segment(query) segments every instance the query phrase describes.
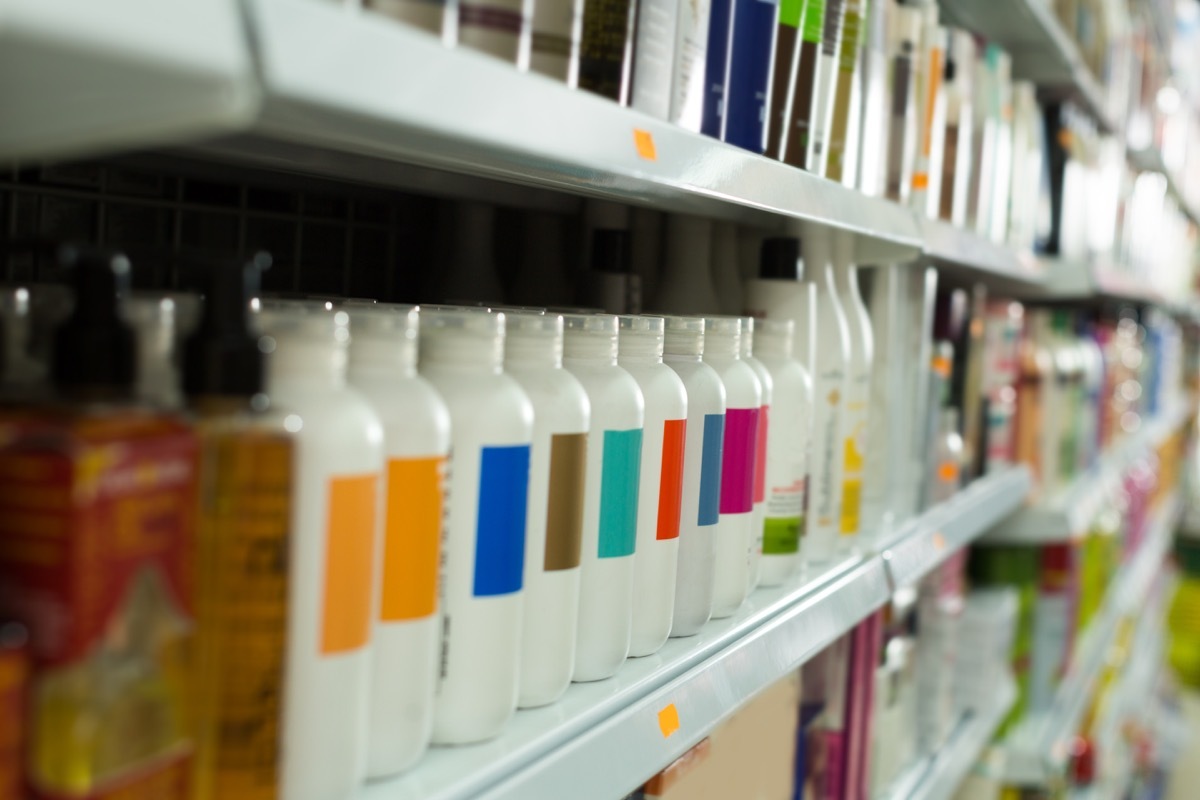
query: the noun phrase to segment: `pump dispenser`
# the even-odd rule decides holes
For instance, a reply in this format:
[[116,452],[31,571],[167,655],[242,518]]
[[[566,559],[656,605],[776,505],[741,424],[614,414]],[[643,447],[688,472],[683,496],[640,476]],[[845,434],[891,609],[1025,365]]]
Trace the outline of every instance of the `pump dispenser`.
[[443,511],[443,484],[450,439],[450,414],[434,388],[416,372],[419,321],[416,307],[369,303],[346,303],[355,332],[349,353],[349,380],[363,394],[383,423],[386,464],[378,595],[373,616],[374,648],[368,758],[368,776],[381,777],[398,773],[413,765],[425,750],[431,733],[440,639],[438,592]]
[[384,430],[367,400],[346,382],[349,315],[325,302],[264,301],[257,320],[268,338],[267,393],[288,410],[283,427],[296,434],[295,470],[291,525],[289,608],[283,715],[284,752],[282,797],[317,800],[349,794],[366,778],[371,672],[371,612],[375,589],[379,483],[384,464]]
[[[245,786],[269,787],[278,794],[283,750],[279,694],[262,692],[260,688],[284,683],[290,583],[287,553],[291,547],[294,440],[285,427],[285,418],[265,394],[265,359],[259,335],[248,330],[249,302],[257,295],[261,272],[270,266],[270,257],[260,253],[241,265],[211,265],[206,274],[203,309],[199,326],[183,347],[183,387],[193,414],[200,448],[200,486],[197,543],[197,652],[195,694],[197,745],[193,763],[193,797],[202,800],[241,797]],[[262,757],[245,759],[246,747]]]
[[713,618],[723,618],[735,613],[747,596],[750,584],[750,551],[756,538],[753,529],[753,500],[755,460],[762,401],[762,387],[752,368],[740,359],[742,319],[737,317],[705,317],[705,342],[704,361],[718,373],[724,386],[727,400],[722,459],[720,503],[720,517],[716,533]]
[[525,595],[522,635],[519,705],[527,708],[555,702],[569,686],[574,669],[575,645],[579,609],[580,559],[590,404],[582,386],[572,374],[563,369],[563,320],[560,314],[535,311],[506,311],[505,370],[529,396],[534,412],[524,569]]
[[123,255],[111,256],[65,248],[59,258],[72,265],[72,286],[76,300],[73,311],[55,332],[51,368],[52,383],[60,393],[73,399],[123,400],[131,397],[136,376],[136,341],[134,331],[118,314],[119,302],[128,292],[131,270],[129,260]]
[[421,313],[420,361],[422,374],[440,394],[450,411],[453,467],[448,485],[449,501],[445,518],[445,558],[442,577],[443,625],[440,680],[435,703],[433,742],[441,744],[471,743],[497,736],[514,713],[518,701],[526,519],[534,407],[516,381],[502,372],[506,315],[480,309],[424,308]]
[[755,448],[752,538],[749,554],[749,587],[752,591],[759,583],[763,549],[764,521],[767,491],[766,480],[769,446],[770,411],[773,401],[773,382],[771,374],[762,362],[754,356],[756,321],[751,317],[742,317],[741,359],[753,370],[760,383],[762,396]]
[[618,364],[637,381],[645,402],[645,423],[640,465],[640,486],[638,494],[637,541],[634,562],[633,605],[634,611],[630,656],[644,656],[656,652],[666,641],[670,632],[675,601],[687,415],[687,397],[684,384],[673,370],[663,363],[665,322],[660,316],[620,316]]
[[718,373],[702,360],[705,341],[703,317],[665,317],[664,363],[678,374],[686,390],[687,413],[678,551],[678,563],[671,637],[697,634],[712,613],[715,558],[715,536],[719,519],[719,509],[726,401],[725,389]]
[[582,570],[574,681],[598,680],[613,676],[629,653],[632,629],[634,559],[637,537],[637,514],[645,402],[635,379],[618,365],[618,318],[610,315],[565,314],[564,365],[579,381],[588,395],[591,410],[581,554]]

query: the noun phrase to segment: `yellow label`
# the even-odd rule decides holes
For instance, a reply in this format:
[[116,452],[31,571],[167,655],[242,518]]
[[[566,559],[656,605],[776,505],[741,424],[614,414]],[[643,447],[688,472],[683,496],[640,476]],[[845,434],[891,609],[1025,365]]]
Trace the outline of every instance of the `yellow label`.
[[675,705],[671,703],[658,712],[658,719],[660,730],[664,738],[669,737],[679,729],[680,725],[679,715]]
[[380,619],[384,621],[401,621],[427,617],[436,612],[442,516],[444,458],[425,458],[421,459],[393,459],[389,461],[387,476],[387,508],[386,512],[382,596]]
[[840,533],[844,535],[850,535],[858,532],[860,521],[862,481],[857,479],[843,481],[842,510]]
[[372,567],[375,533],[377,474],[331,478],[329,489],[321,637],[321,654],[329,655],[358,649],[366,645],[369,639],[373,571]]

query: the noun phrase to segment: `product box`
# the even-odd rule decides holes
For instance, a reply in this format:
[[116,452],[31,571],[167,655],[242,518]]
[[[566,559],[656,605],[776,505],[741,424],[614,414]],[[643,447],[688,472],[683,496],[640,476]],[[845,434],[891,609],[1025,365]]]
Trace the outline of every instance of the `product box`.
[[116,409],[92,414],[47,413],[0,420],[0,614],[28,626],[33,670],[29,709],[27,780],[31,797],[41,800],[170,800],[187,795],[189,744],[188,694],[197,445],[186,425],[170,417]]

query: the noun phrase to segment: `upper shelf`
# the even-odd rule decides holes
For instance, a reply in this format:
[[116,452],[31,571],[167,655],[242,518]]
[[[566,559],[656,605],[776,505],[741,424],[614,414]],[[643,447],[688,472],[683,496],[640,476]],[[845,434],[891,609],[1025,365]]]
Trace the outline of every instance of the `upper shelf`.
[[1030,505],[1009,516],[985,534],[981,541],[992,544],[1046,544],[1069,541],[1084,534],[1106,500],[1111,497],[1111,491],[1123,477],[1132,461],[1157,447],[1180,428],[1195,411],[1196,405],[1188,400],[1162,414],[1160,418],[1149,422],[1103,457],[1093,468],[1081,474],[1059,494],[1038,505]]
[[1068,92],[1075,96],[1106,132],[1115,132],[1119,127],[1107,106],[1102,88],[1084,60],[1078,47],[1055,16],[1052,3],[1041,0],[943,0],[941,7],[947,21],[976,32],[1004,47],[1012,56],[1013,78],[1032,81],[1040,88]]
[[1128,150],[1129,163],[1137,170],[1162,174],[1166,178],[1170,194],[1175,198],[1184,214],[1194,223],[1200,224],[1200,211],[1185,195],[1173,171],[1169,170],[1163,160],[1161,151],[1151,146],[1142,148]]
[[0,163],[72,157],[80,153],[187,142],[247,125],[258,108],[258,86],[237,0],[0,0],[0,108],[4,109],[0,133]]
[[628,660],[613,679],[571,686],[561,701],[545,708],[520,711],[500,738],[476,746],[433,749],[416,769],[398,778],[372,784],[360,793],[360,800],[560,797],[605,799],[624,796],[698,742],[733,710],[757,693],[788,674],[886,602],[897,582],[917,578],[1019,505],[1028,485],[1028,472],[1018,467],[986,478],[900,529],[885,545],[883,556],[852,557],[806,579],[798,577],[783,586],[755,591],[737,615],[707,624],[699,636],[670,640],[655,656]]

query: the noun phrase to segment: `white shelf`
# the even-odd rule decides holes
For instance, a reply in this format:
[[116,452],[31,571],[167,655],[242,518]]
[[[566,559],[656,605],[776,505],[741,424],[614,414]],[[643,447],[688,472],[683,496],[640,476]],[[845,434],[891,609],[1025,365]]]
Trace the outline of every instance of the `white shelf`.
[[[564,797],[604,800],[625,796],[695,744],[746,701],[802,664],[887,601],[898,578],[910,580],[928,571],[979,532],[1016,508],[1028,487],[1028,472],[1019,467],[976,482],[958,496],[899,529],[882,555],[852,557],[805,582],[798,578],[784,586],[756,591],[734,617],[710,623],[697,637],[670,640],[656,656],[629,660],[612,680],[572,685],[561,702],[542,709],[521,711],[498,739],[471,747],[436,748],[409,774],[365,788],[359,800]],[[658,714],[672,704],[678,713],[679,729],[664,737]]]
[[983,752],[1015,702],[1018,693],[1014,682],[1010,677],[1000,688],[991,707],[985,710],[967,712],[956,725],[947,741],[933,754],[922,759],[906,771],[878,800],[950,800]]
[[1059,494],[1040,504],[1026,506],[999,523],[984,535],[980,541],[989,544],[1049,544],[1069,541],[1083,535],[1095,516],[1134,460],[1157,447],[1180,428],[1194,412],[1195,406],[1191,401],[1183,403],[1144,425],[1142,429],[1116,446],[1115,451],[1102,456],[1098,464],[1078,477]]
[[1189,200],[1185,194],[1174,173],[1166,167],[1161,153],[1156,147],[1151,146],[1142,148],[1128,150],[1128,159],[1136,170],[1160,173],[1166,178],[1171,195],[1175,197],[1181,209],[1193,223],[1200,224],[1200,211]]
[[1043,713],[1032,715],[1012,732],[1005,743],[1007,753],[1005,777],[1008,783],[1020,785],[1042,785],[1062,774],[1067,765],[1069,743],[1077,731],[1098,678],[1103,670],[1123,619],[1137,617],[1161,568],[1162,563],[1170,547],[1174,525],[1183,507],[1178,496],[1171,496],[1156,510],[1142,547],[1121,571],[1105,597],[1104,604],[1077,644],[1071,666],[1058,687],[1051,707]]
[[1036,259],[1032,253],[1022,254],[1008,246],[998,244],[985,237],[942,220],[923,218],[918,220],[924,243],[924,256],[939,266],[971,272],[987,279],[1029,285],[1042,285],[1047,278],[1045,266]]
[[257,110],[258,90],[238,0],[0,0],[0,108],[4,108],[0,134],[0,163],[66,158],[135,147],[188,142],[246,125]]
[[1085,62],[1079,49],[1056,17],[1052,4],[1043,0],[943,0],[940,4],[947,22],[975,31],[1002,46],[1012,55],[1013,78],[1034,81],[1040,88],[1070,92],[1079,100],[1105,131],[1114,132],[1120,128],[1107,107],[1103,89]]
[[1017,509],[1029,492],[1032,482],[1029,470],[1023,466],[1016,466],[975,481],[948,501],[938,505],[911,521],[899,527],[893,536],[881,544],[881,551],[894,587],[912,585],[956,551]]

